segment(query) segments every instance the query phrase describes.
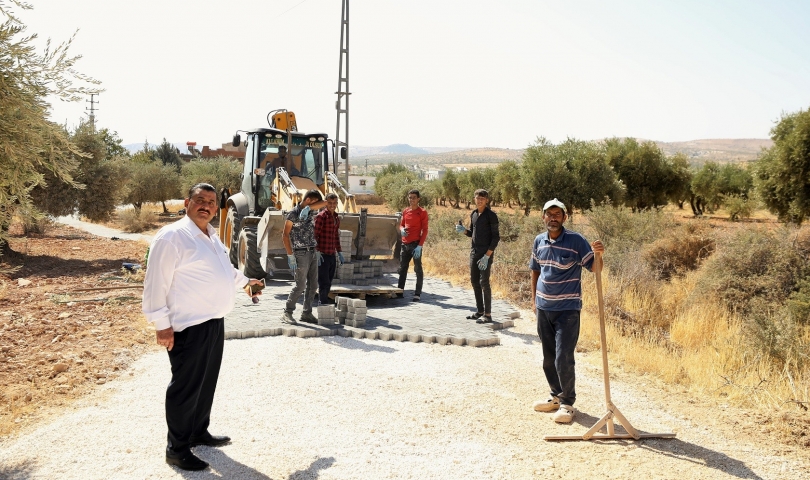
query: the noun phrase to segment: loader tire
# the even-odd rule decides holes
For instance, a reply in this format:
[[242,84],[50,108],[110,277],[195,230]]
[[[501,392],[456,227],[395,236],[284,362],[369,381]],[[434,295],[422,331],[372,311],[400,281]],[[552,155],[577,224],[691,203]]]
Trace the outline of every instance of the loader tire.
[[228,246],[229,248],[229,258],[233,266],[238,268],[238,245],[240,228],[241,224],[242,216],[238,214],[234,207],[230,207],[225,220],[226,224],[225,229],[225,234],[227,238],[229,231],[230,233],[230,242]]
[[261,265],[260,258],[260,254],[257,250],[257,231],[252,228],[246,228],[240,231],[237,247],[233,250],[238,250],[238,264],[237,268],[246,276],[253,279],[262,279],[266,277],[266,273]]

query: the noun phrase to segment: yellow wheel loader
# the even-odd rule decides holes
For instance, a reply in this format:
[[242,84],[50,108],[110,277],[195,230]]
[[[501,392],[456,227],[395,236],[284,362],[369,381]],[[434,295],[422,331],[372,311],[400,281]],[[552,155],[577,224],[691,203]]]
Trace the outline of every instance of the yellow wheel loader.
[[[307,134],[298,131],[294,114],[285,110],[278,110],[268,113],[268,126],[244,132],[246,152],[240,192],[230,196],[223,207],[220,220],[225,222],[220,231],[221,240],[229,249],[231,263],[250,278],[261,278],[278,273],[290,273],[285,249],[282,242],[282,233],[287,213],[302,200],[305,193],[312,189],[318,190],[323,198],[330,193],[337,193],[339,200],[338,210],[341,220],[340,229],[352,232],[351,256],[355,259],[392,259],[398,254],[401,242],[398,229],[400,215],[374,215],[358,210],[354,196],[342,185],[337,176],[337,161],[328,145],[333,142],[323,133]],[[237,132],[232,145],[239,146],[243,140]],[[349,260],[346,250],[343,255]]]

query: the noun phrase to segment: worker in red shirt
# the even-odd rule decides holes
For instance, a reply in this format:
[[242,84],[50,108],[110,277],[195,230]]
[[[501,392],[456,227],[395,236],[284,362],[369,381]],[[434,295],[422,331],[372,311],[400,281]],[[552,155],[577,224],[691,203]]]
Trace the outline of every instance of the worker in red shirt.
[[[416,285],[412,301],[420,301],[420,297],[423,283],[423,271],[421,261],[422,248],[428,233],[428,215],[425,209],[419,207],[420,195],[419,191],[414,189],[408,192],[409,207],[404,208],[399,228],[402,239],[399,274],[398,288],[403,289],[405,285],[410,262],[413,258],[415,275],[417,276]],[[397,296],[403,298],[402,293]]]
[[326,207],[316,215],[314,232],[317,244],[316,253],[318,264],[318,280],[320,305],[325,305],[335,303],[329,298],[332,282],[335,275],[336,264],[344,264],[344,258],[341,249],[339,233],[340,219],[336,211],[338,203],[338,198],[336,194],[330,192],[326,197]]

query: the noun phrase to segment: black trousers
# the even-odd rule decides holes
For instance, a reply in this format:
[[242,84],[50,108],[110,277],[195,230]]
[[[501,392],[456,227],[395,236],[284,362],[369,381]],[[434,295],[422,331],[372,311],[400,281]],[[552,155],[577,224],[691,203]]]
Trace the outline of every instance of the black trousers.
[[331,255],[323,254],[322,252],[322,262],[320,266],[318,266],[318,275],[319,295],[320,305],[326,305],[330,303],[329,295],[332,283],[336,270],[336,254]]
[[477,312],[491,314],[491,298],[490,275],[494,258],[494,251],[490,258],[486,270],[480,270],[477,263],[486,253],[486,250],[480,251],[471,250],[470,259],[470,272],[471,284],[475,297]]
[[222,359],[224,344],[224,318],[210,320],[174,333],[174,346],[168,353],[171,365],[172,378],[167,388],[165,406],[168,435],[168,448],[175,452],[187,451],[190,447],[190,438],[205,436],[210,422],[210,414]]
[[407,278],[410,261],[413,260],[414,266],[414,271],[416,275],[416,283],[414,295],[421,295],[423,283],[423,272],[421,259],[421,255],[418,259],[413,256],[413,252],[419,245],[418,241],[406,244],[402,244],[401,249],[399,272],[398,289],[404,289]]

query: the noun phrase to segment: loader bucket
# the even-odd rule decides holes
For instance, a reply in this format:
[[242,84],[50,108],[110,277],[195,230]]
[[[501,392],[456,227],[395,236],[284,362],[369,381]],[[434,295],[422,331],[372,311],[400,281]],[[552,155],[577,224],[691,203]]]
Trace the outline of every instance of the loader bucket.
[[288,268],[287,264],[281,265],[276,265],[273,261],[273,257],[279,257],[286,258],[286,251],[283,244],[282,237],[283,230],[286,219],[282,212],[283,211],[267,209],[259,222],[257,232],[257,247],[259,252],[262,268],[269,273],[279,268]]
[[[399,215],[381,215],[367,214],[365,242],[363,246],[363,257],[375,256],[389,259],[393,258],[394,250],[399,240],[398,226],[400,221]],[[348,230],[352,232],[352,243],[351,252],[352,256],[357,256],[357,241],[360,224],[360,214],[354,213],[340,213],[340,230]]]

